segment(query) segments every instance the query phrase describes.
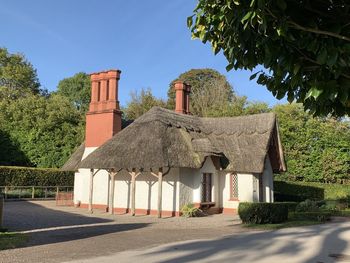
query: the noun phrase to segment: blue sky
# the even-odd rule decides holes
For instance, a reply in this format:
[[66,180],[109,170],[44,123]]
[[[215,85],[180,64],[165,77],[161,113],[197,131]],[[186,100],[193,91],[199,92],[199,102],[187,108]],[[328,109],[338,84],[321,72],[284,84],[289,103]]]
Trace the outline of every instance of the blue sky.
[[192,68],[213,68],[226,76],[238,94],[247,96],[249,100],[266,102],[272,105],[282,101],[276,100],[264,87],[256,84],[254,80],[249,82],[250,71],[234,71],[226,72],[225,67],[227,63],[222,54],[214,56],[209,44],[204,45],[198,40],[191,40],[190,32],[186,26],[186,18],[191,15],[196,4],[196,0],[150,0],[146,1],[132,0],[99,1],[95,0],[62,0],[58,1],[36,0],[29,1],[21,0],[0,0],[0,47],[6,47],[12,53],[22,52],[37,70],[41,84],[50,91],[55,90],[59,81],[78,72],[85,72],[89,73],[114,68],[123,70],[120,82],[119,98],[123,106],[127,103],[131,91],[143,88],[151,88],[154,95],[158,97],[166,98],[169,83],[180,74]]

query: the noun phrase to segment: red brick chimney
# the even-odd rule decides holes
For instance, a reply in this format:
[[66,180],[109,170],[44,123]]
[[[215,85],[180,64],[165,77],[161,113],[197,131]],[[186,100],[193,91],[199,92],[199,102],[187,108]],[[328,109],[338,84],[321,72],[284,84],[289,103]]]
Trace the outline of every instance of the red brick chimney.
[[185,114],[190,114],[190,109],[189,111],[190,105],[190,100],[191,86],[181,81],[176,81],[174,85],[175,87],[176,97],[176,101],[175,112]]
[[121,112],[119,107],[118,94],[118,82],[120,78],[121,70],[110,70],[91,74],[90,73],[91,83],[91,101],[89,106],[89,110],[86,115],[86,147],[98,147],[111,138],[118,132],[121,130]]

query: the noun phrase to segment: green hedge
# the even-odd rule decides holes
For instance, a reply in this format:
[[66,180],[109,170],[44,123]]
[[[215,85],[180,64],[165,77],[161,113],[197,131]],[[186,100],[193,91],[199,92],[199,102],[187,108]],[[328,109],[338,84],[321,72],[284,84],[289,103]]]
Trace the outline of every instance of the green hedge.
[[0,166],[0,185],[3,186],[73,186],[74,182],[74,172],[61,171],[57,169],[46,169],[38,168],[20,167],[16,167]]
[[280,181],[274,181],[274,186],[275,200],[279,202],[290,201],[294,201],[298,202],[303,201],[307,199],[314,200],[346,200],[350,201],[350,185],[340,184],[326,184],[311,182],[302,182]]
[[248,224],[257,224],[280,223],[286,221],[288,218],[288,205],[284,203],[260,203],[240,202],[238,209],[238,213],[243,223]]
[[317,211],[319,212],[313,211],[315,212],[296,212],[291,214],[290,216],[292,220],[307,220],[323,222],[330,220],[331,216],[332,216],[332,212],[324,211]]

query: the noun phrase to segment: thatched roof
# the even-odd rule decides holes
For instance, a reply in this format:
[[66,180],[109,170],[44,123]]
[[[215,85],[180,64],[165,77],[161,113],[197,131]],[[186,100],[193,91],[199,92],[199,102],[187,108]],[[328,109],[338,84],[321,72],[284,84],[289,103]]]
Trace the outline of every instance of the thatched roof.
[[272,113],[251,115],[250,116],[217,118],[200,118],[195,116],[180,114],[158,107],[154,107],[97,149],[81,162],[79,168],[122,169],[142,169],[147,170],[152,168],[167,167],[176,167],[199,168],[203,165],[206,157],[213,156],[219,156],[223,162],[223,169],[238,172],[262,173],[266,157],[269,153],[275,172],[285,169],[280,143],[277,130],[276,116]]
[[69,171],[73,171],[77,170],[80,163],[82,159],[84,153],[85,147],[85,143],[82,143],[70,157],[61,169],[62,170]]

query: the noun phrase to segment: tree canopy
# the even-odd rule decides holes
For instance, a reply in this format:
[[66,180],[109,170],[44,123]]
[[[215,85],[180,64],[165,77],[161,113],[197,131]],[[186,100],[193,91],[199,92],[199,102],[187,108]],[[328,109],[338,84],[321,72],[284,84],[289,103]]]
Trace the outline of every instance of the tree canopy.
[[303,181],[325,182],[329,183],[342,182],[350,179],[350,122],[342,121],[332,118],[315,118],[304,111],[301,104],[293,104],[276,105],[273,109],[278,118],[282,142],[288,170],[282,177],[290,180]]
[[[40,167],[61,167],[69,157],[73,149],[82,142],[84,134],[84,123],[82,119],[82,115],[76,110],[67,98],[59,95],[52,95],[48,97],[37,95],[30,95],[14,100],[0,100],[0,142],[1,152],[0,156],[2,164],[10,165],[26,165]],[[16,159],[10,160],[7,156],[16,156]]]
[[204,117],[238,116],[239,115],[251,114],[265,112],[269,110],[267,103],[261,103],[249,102],[245,96],[239,96],[235,93],[231,84],[227,80],[225,76],[213,69],[205,68],[207,69],[192,69],[179,75],[180,76],[169,84],[167,108],[171,109],[175,109],[175,95],[174,84],[178,79],[191,85],[191,89],[190,110],[193,115]]
[[10,54],[6,48],[0,48],[0,98],[11,98],[11,99],[28,94],[38,94],[40,91],[40,84],[37,75],[36,71],[31,64],[26,59],[22,54]]
[[127,120],[134,120],[142,115],[148,111],[153,107],[156,106],[165,107],[166,105],[165,101],[158,99],[152,94],[151,89],[141,89],[141,90],[140,94],[135,91],[130,93],[130,95],[131,99],[124,110],[124,113]]
[[265,69],[253,73],[251,79],[257,78],[258,83],[266,86],[278,100],[287,96],[289,102],[295,101],[303,103],[305,109],[316,115],[324,115],[331,114],[337,116],[342,116],[350,113],[350,2],[343,0],[336,1],[328,0],[317,0],[313,1],[305,0],[296,1],[292,0],[251,0],[247,1],[239,0],[199,0],[193,15],[186,20],[194,38],[199,38],[203,43],[210,42],[215,54],[222,52],[228,61],[227,70],[236,69],[243,69],[256,70],[257,65],[262,65]]
[[83,72],[79,72],[73,76],[64,79],[60,81],[57,87],[57,93],[67,98],[76,108],[84,113],[88,110],[90,100],[91,92],[90,76]]

